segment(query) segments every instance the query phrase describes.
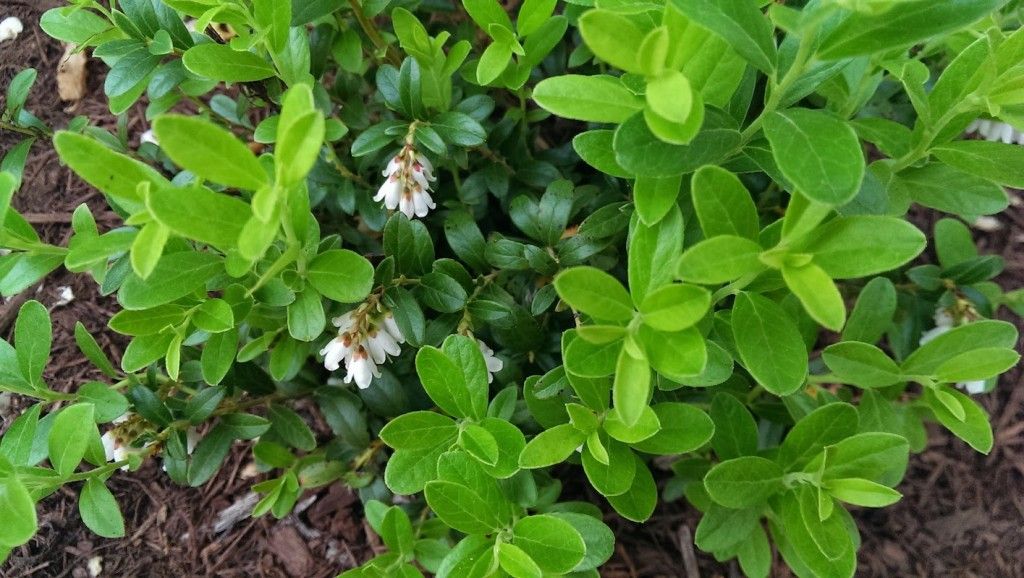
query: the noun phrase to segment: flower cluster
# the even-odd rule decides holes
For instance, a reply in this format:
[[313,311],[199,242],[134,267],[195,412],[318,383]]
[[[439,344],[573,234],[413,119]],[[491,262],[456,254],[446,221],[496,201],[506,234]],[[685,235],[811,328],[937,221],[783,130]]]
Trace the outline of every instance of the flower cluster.
[[392,210],[398,209],[409,218],[426,216],[430,210],[437,208],[430,194],[430,183],[436,180],[433,174],[433,166],[427,158],[416,151],[411,143],[406,143],[396,156],[391,159],[382,174],[387,178],[373,199],[378,202],[383,201],[387,209]]
[[969,134],[977,133],[986,140],[991,141],[1000,141],[1006,144],[1024,144],[1024,133],[1009,124],[994,120],[986,119],[977,119],[970,124],[965,132]]
[[[948,309],[941,307],[934,314],[935,327],[923,333],[918,344],[923,345],[950,331],[955,327],[969,322],[969,315],[961,315],[957,317]],[[986,389],[987,380],[976,380],[978,381],[961,382],[956,384],[957,387],[972,395],[984,393]]]
[[390,311],[374,319],[363,313],[351,311],[331,320],[338,329],[338,335],[319,352],[324,358],[324,365],[330,371],[336,371],[344,360],[346,368],[345,384],[354,382],[361,389],[367,388],[374,377],[380,377],[380,372],[378,366],[386,361],[388,356],[397,356],[400,352],[400,344],[406,342]]

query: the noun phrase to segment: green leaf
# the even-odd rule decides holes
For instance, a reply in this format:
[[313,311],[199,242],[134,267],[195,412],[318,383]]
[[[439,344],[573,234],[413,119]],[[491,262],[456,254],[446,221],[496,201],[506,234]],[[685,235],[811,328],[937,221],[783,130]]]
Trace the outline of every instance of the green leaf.
[[470,396],[461,368],[439,349],[427,346],[420,349],[416,356],[416,369],[425,390],[432,400],[445,412],[456,417],[467,417],[471,415],[473,410]]
[[901,368],[904,374],[917,375],[932,375],[946,361],[961,354],[983,348],[1003,348],[1014,349],[1019,335],[1014,325],[1005,322],[993,320],[981,320],[969,324],[958,326],[928,342],[915,351],[903,361]]
[[[189,463],[187,474],[187,481],[190,486],[197,487],[205,483],[216,474],[231,448],[233,426],[226,420],[211,429],[197,445]],[[231,414],[235,415],[247,415],[245,414]],[[264,422],[261,418],[257,418]]]
[[773,36],[773,28],[770,22],[760,11],[757,2],[745,0],[730,0],[726,1],[708,0],[672,0],[672,4],[688,18],[726,40],[731,47],[759,70],[769,75],[773,73],[776,65],[776,48]]
[[322,334],[326,326],[326,319],[321,296],[312,286],[307,286],[302,291],[297,293],[295,300],[287,308],[287,321],[289,334],[296,340],[309,342],[314,340]]
[[285,186],[291,186],[302,182],[310,171],[317,159],[326,134],[326,122],[323,115],[316,109],[312,92],[308,85],[301,84],[291,88],[284,97],[281,119],[277,131],[277,145],[275,151],[275,166],[279,183]]
[[980,140],[964,140],[949,143],[932,148],[930,152],[946,164],[957,169],[1000,184],[1016,188],[1024,188],[1024,149],[1016,145]]
[[701,448],[711,440],[715,432],[715,425],[710,416],[695,406],[674,402],[666,402],[653,405],[653,410],[661,425],[657,433],[637,443],[632,444],[634,448],[642,452],[658,455],[670,455],[687,453]]
[[514,29],[510,19],[502,6],[495,0],[464,0],[462,3],[466,11],[477,25],[486,32],[493,23],[510,31]]
[[149,183],[151,190],[157,190],[169,186],[169,182],[154,169],[136,160],[111,150],[97,141],[84,135],[59,130],[54,137],[54,145],[62,162],[66,164],[85,181],[105,194],[118,205],[133,213],[143,208],[143,200],[138,191],[138,184]]
[[542,578],[542,571],[535,561],[527,553],[517,546],[510,543],[501,542],[498,547],[498,558],[501,568],[514,578]]
[[811,318],[823,326],[833,331],[840,331],[846,320],[845,304],[837,286],[823,269],[812,262],[799,267],[784,265],[782,269],[782,275],[788,287],[798,298]]
[[187,238],[212,245],[224,251],[236,247],[244,226],[251,216],[251,210],[248,204],[235,197],[215,192],[203,186],[193,185],[180,188],[168,188],[152,191],[147,195],[146,206],[157,220],[172,231]]
[[83,486],[79,499],[79,510],[82,520],[91,531],[100,536],[107,538],[119,538],[125,535],[124,521],[118,503],[103,481],[97,478],[89,478]]
[[129,402],[121,393],[101,382],[92,381],[84,384],[77,390],[77,396],[81,401],[91,403],[94,407],[94,418],[97,423],[104,423],[109,422],[125,414],[129,406]]
[[634,202],[636,213],[645,224],[652,225],[657,223],[661,220],[676,206],[682,180],[681,175],[666,177],[646,177],[638,176],[634,183]]
[[[595,432],[588,441],[586,449],[581,456],[585,474],[589,482],[598,492],[606,497],[620,495],[629,490],[636,474],[636,467],[637,463],[633,453],[627,445],[608,438]],[[597,455],[603,451],[603,455]]]
[[831,495],[844,502],[862,507],[884,507],[899,501],[903,494],[886,486],[868,480],[855,478],[830,480],[825,487]]
[[555,277],[554,284],[560,297],[575,309],[599,319],[611,321],[629,321],[634,316],[634,309],[628,293],[619,281],[604,271],[588,266],[580,266],[566,270]]
[[222,416],[221,421],[227,434],[238,439],[254,439],[266,433],[271,427],[271,422],[262,417],[244,413],[232,413]]
[[[648,82],[645,96],[648,107],[645,111],[645,117],[652,132],[662,140],[671,144],[686,145],[695,137],[702,125],[704,114],[703,102],[699,93],[695,92],[686,76],[677,71],[669,71]],[[659,120],[652,123],[652,116]]]
[[220,81],[233,83],[258,81],[274,76],[275,71],[264,59],[250,52],[237,51],[227,45],[214,43],[205,43],[193,47],[187,50],[182,58],[184,65],[188,71],[198,76]]
[[195,309],[192,315],[192,321],[198,329],[212,333],[219,333],[227,331],[231,329],[235,326],[235,321],[232,308],[227,302],[222,299],[213,298],[205,301]]
[[629,287],[634,303],[638,304],[643,302],[648,293],[671,282],[674,275],[673,268],[664,266],[678,256],[683,246],[684,230],[684,223],[681,211],[677,208],[672,208],[662,219],[652,224],[646,224],[635,214],[631,219],[627,244],[628,256],[628,265],[627,270]]
[[924,401],[932,411],[938,421],[955,435],[966,442],[974,449],[984,454],[988,454],[991,450],[994,442],[992,428],[987,414],[977,403],[962,393],[946,386],[939,386],[939,390],[950,396],[959,403],[963,411],[964,416],[961,420],[951,412],[937,397],[931,389],[924,389]]
[[40,422],[39,418],[42,408],[42,403],[37,403],[28,409],[13,421],[3,436],[0,440],[0,456],[5,457],[15,466],[24,466],[31,465],[30,462]]
[[1006,348],[980,348],[971,351],[962,353],[945,361],[937,368],[935,376],[939,382],[950,383],[985,380],[996,376],[1008,370],[1016,365],[1020,359],[1020,355],[1016,351]]
[[843,382],[866,388],[886,387],[897,383],[903,379],[899,366],[880,349],[873,345],[867,343],[852,341],[846,341],[829,346],[823,351],[822,357],[829,369]]
[[666,377],[678,381],[699,376],[705,369],[708,363],[708,345],[698,329],[693,327],[676,332],[661,332],[653,330],[647,326],[641,325],[638,338],[652,368]]
[[118,294],[118,300],[123,307],[130,310],[140,310],[165,304],[183,297],[204,286],[208,280],[223,269],[222,259],[213,254],[193,251],[182,251],[164,255],[149,276],[144,280],[135,275],[131,275],[124,281]]
[[622,494],[607,497],[609,502],[620,516],[637,523],[646,521],[653,513],[658,501],[658,492],[654,479],[647,466],[639,456],[635,456],[636,466],[636,472],[633,478],[633,482],[629,489]]
[[688,145],[670,144],[657,137],[648,125],[659,122],[649,114],[635,114],[620,125],[613,136],[613,144],[616,160],[623,168],[632,174],[647,177],[672,177],[691,172],[706,164],[719,162],[734,152],[740,143],[740,133],[735,129],[734,122],[723,113],[707,109],[701,130]]
[[434,412],[424,411],[417,411],[401,415],[389,422],[379,433],[380,438],[391,447],[397,449],[422,449],[440,445],[450,445],[458,432],[458,428],[451,418]]
[[495,40],[486,48],[479,61],[476,72],[477,83],[481,85],[485,85],[489,84],[499,77],[509,65],[513,52],[513,46],[508,40]]
[[704,485],[711,498],[717,503],[730,508],[744,508],[763,504],[771,496],[786,489],[783,483],[783,470],[774,462],[757,456],[745,456],[720,463],[711,469],[704,478]]
[[573,148],[584,162],[603,173],[616,177],[631,178],[633,175],[618,164],[613,148],[614,131],[603,129],[601,130],[593,130],[577,134],[573,139]]
[[530,469],[545,467],[560,463],[570,456],[586,439],[587,435],[570,424],[561,424],[543,431],[533,438],[526,446],[519,458],[520,467]]
[[543,79],[533,90],[532,97],[542,108],[564,118],[594,122],[621,123],[643,109],[644,101],[626,88],[617,78],[603,75],[592,76],[572,75],[564,75]]
[[760,295],[744,292],[737,295],[732,317],[732,329],[737,348],[744,365],[757,381],[772,393],[782,396],[794,393],[803,385],[807,374],[808,358],[802,337],[794,322],[779,305]]
[[846,279],[868,276],[894,269],[908,262],[918,255],[926,246],[926,236],[909,222],[897,218],[877,216],[855,216],[834,219],[817,228],[793,247],[793,251],[813,253],[814,263],[821,267],[832,279]]
[[426,483],[424,492],[427,503],[439,518],[454,529],[467,534],[489,534],[501,528],[502,524],[492,506],[474,491],[463,485],[447,481],[436,480]]
[[647,360],[638,358],[631,354],[628,347],[623,347],[620,351],[616,367],[612,393],[613,407],[620,420],[627,426],[633,426],[638,422],[648,402],[651,382],[650,369]]
[[876,277],[866,284],[861,291],[847,321],[842,333],[842,341],[858,341],[866,343],[876,343],[888,329],[892,323],[897,305],[897,293],[895,287],[891,281],[884,277]]
[[829,403],[814,410],[799,420],[787,434],[780,447],[777,462],[787,471],[801,468],[817,455],[827,446],[832,445],[857,433],[859,421],[856,409],[848,403]]
[[497,465],[499,454],[499,448],[498,443],[494,437],[489,431],[482,427],[474,424],[468,424],[462,430],[459,437],[460,445],[473,457],[485,465],[493,466]]
[[643,318],[643,322],[657,330],[670,332],[683,330],[695,324],[705,316],[711,306],[711,293],[704,288],[691,285],[674,284],[662,287],[648,294],[640,305],[639,310]]
[[704,284],[718,284],[733,281],[741,277],[758,273],[765,268],[759,257],[763,250],[759,244],[747,238],[729,235],[720,235],[702,241],[691,247],[683,254],[679,262],[677,274],[682,280]]
[[407,514],[399,506],[391,506],[379,524],[379,534],[387,546],[394,551],[406,554],[412,553],[414,546],[414,537],[412,525]]
[[116,377],[116,372],[112,364],[88,330],[80,321],[76,321],[74,335],[76,343],[82,353],[103,373],[109,377]]
[[739,509],[726,508],[714,503],[710,503],[710,507],[705,511],[696,529],[694,536],[695,544],[703,550],[711,552],[721,551],[734,546],[749,536],[758,525],[761,518],[761,508]]
[[362,301],[369,293],[373,285],[373,268],[369,261],[360,255],[351,251],[340,249],[326,251],[318,255],[308,264],[307,279],[319,293],[328,298],[343,303],[354,303]]
[[54,420],[48,436],[48,453],[50,461],[56,471],[62,478],[66,478],[72,474],[84,457],[89,443],[90,437],[96,430],[94,415],[94,406],[89,403],[79,403],[65,408],[59,412]]
[[725,393],[721,393],[714,396],[709,413],[715,425],[714,435],[711,441],[712,447],[719,458],[726,460],[756,453],[758,448],[758,432],[757,425],[746,406],[733,396]]
[[951,166],[936,162],[917,168],[911,168],[900,172],[897,176],[894,184],[908,192],[913,201],[927,207],[973,219],[976,215],[987,215],[1001,212],[1008,206],[1009,200],[1003,188],[991,181],[957,169]]
[[588,48],[600,59],[615,67],[628,72],[640,73],[644,72],[638,57],[646,33],[627,16],[610,10],[596,9],[585,12],[579,19],[578,26],[582,37]]
[[288,38],[292,15],[292,5],[290,1],[268,0],[254,0],[253,4],[254,8],[253,14],[258,27],[265,34],[269,49],[273,52],[281,52],[285,49]]
[[86,44],[96,36],[110,29],[111,25],[109,21],[92,11],[76,6],[67,6],[48,10],[41,15],[39,23],[44,32],[53,37],[63,41],[78,44]]
[[774,159],[785,177],[794,184],[797,190],[813,201],[833,205],[842,205],[852,200],[859,190],[865,171],[865,162],[858,138],[854,130],[845,122],[823,111],[795,108],[770,114],[764,121],[764,132],[771,145]]
[[564,520],[548,515],[534,515],[525,517],[517,521],[512,530],[512,543],[521,549],[536,562],[542,571],[554,574],[563,574],[570,571],[583,560],[587,548],[582,537],[573,526]]
[[24,303],[19,310],[15,321],[14,336],[14,344],[16,348],[18,365],[20,369],[22,377],[36,388],[45,389],[45,384],[42,380],[42,375],[50,355],[52,340],[52,326],[49,313],[45,306],[33,299]]
[[958,2],[937,4],[926,0],[912,0],[887,4],[888,9],[880,11],[852,11],[834,28],[825,37],[818,48],[818,56],[825,59],[837,59],[880,52],[893,48],[909,46],[930,37],[957,29],[982,18],[1003,4],[1003,0],[963,0]]
[[423,304],[437,311],[445,313],[454,313],[463,309],[466,305],[469,295],[460,283],[452,277],[440,271],[432,271],[421,278],[417,291],[417,295]]
[[539,29],[551,18],[557,3],[556,0],[525,0],[520,10],[516,24],[516,29],[520,37],[527,36]]
[[231,187],[254,191],[267,184],[267,176],[260,163],[250,150],[230,132],[204,119],[179,115],[162,115],[152,123],[161,148],[175,163],[200,177]]
[[[867,479],[889,486],[895,486],[903,476],[907,465],[909,449],[907,440],[901,436],[882,432],[871,432],[859,434],[846,438],[827,448],[825,454],[826,463],[822,478],[828,480],[854,477]],[[815,471],[819,465],[818,460],[812,460],[805,471]]]
[[0,525],[0,546],[11,549],[19,546],[29,541],[36,531],[38,522],[34,504],[31,496],[26,488],[15,476],[2,476],[0,480],[0,511],[5,512],[5,523]]
[[760,229],[757,211],[750,193],[735,175],[726,170],[714,165],[708,165],[695,172],[692,178],[691,188],[694,208],[704,234],[708,238],[723,235],[728,235],[757,240]]
[[275,404],[270,406],[268,416],[271,423],[271,432],[291,447],[308,452],[317,448],[316,438],[305,421],[294,411],[283,405]]

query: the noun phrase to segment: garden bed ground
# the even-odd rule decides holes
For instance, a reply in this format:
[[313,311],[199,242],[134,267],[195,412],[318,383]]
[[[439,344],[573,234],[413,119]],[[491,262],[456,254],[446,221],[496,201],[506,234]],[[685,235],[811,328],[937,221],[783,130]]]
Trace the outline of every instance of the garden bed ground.
[[[366,529],[357,497],[338,486],[305,497],[299,504],[306,509],[281,521],[243,518],[224,532],[213,531],[219,512],[245,497],[254,480],[245,449],[239,447],[218,476],[198,489],[176,487],[153,462],[134,473],[116,476],[112,486],[125,512],[128,538],[110,541],[91,535],[79,520],[74,493],[66,490],[45,500],[40,508],[41,530],[0,568],[0,577],[43,576],[89,577],[90,560],[99,560],[103,576],[274,576],[329,577],[370,557],[377,543]],[[859,555],[861,576],[984,577],[1024,577],[1024,394],[1019,367],[1005,376],[997,391],[982,398],[996,428],[996,446],[989,456],[980,456],[951,436],[933,429],[928,450],[912,458],[901,503],[880,511],[862,510],[855,513],[865,539]],[[0,94],[17,71],[30,65],[40,71],[28,107],[53,126],[62,127],[75,115],[86,115],[95,123],[113,129],[115,122],[102,98],[103,67],[90,61],[87,97],[75,104],[58,101],[55,72],[64,49],[38,29],[38,15],[59,0],[2,0],[0,18],[15,14],[27,27],[18,41],[0,44]],[[652,521],[641,527],[609,515],[608,521],[620,539],[615,556],[602,573],[610,577],[685,577],[740,576],[735,565],[723,566],[691,547],[697,515],[679,503],[663,504]],[[46,374],[53,388],[69,390],[94,377],[71,338],[75,322],[82,320],[112,357],[118,358],[125,341],[103,329],[115,306],[113,299],[100,296],[90,281],[59,270],[28,292],[50,307],[59,301],[61,286],[70,286],[76,298],[68,304],[52,307],[55,329],[54,357]],[[63,244],[70,234],[70,211],[85,201],[97,214],[106,213],[102,197],[60,165],[49,143],[36,144],[25,172],[25,184],[13,201],[48,241]],[[1016,205],[999,218],[1001,229],[975,235],[983,251],[1005,256],[1008,268],[999,280],[1006,287],[1024,287],[1024,209]],[[0,333],[9,338],[14,311],[23,300],[16,297],[0,307]],[[127,130],[134,140],[147,127],[140,106],[130,111]],[[7,410],[0,403],[0,432],[25,405],[14,399]],[[0,157],[21,137],[0,130]],[[920,214],[920,226],[930,226],[931,215]],[[789,576],[780,563],[778,576]],[[101,229],[116,223],[100,221]],[[1020,325],[1018,317],[1006,318]]]

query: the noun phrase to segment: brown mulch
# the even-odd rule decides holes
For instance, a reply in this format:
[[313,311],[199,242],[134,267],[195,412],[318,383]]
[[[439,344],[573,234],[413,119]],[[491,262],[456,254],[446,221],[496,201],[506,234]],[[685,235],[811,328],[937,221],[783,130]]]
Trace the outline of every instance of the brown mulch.
[[[73,487],[46,499],[39,508],[41,529],[31,542],[14,553],[0,570],[0,578],[28,576],[88,576],[88,560],[99,558],[105,576],[302,576],[332,576],[371,557],[375,540],[367,533],[357,496],[337,484],[300,499],[301,512],[281,520],[244,518],[220,535],[212,530],[218,513],[245,496],[261,475],[252,471],[247,447],[238,447],[216,478],[201,488],[176,487],[151,460],[138,472],[113,476],[111,486],[126,515],[127,538],[113,541],[91,535],[79,519]],[[996,445],[990,456],[981,456],[939,428],[932,428],[928,450],[912,458],[906,481],[899,489],[906,495],[897,505],[881,510],[861,510],[855,513],[864,539],[858,575],[876,577],[1024,577],[1024,391],[1019,368],[1005,376],[997,392],[980,398],[996,425]],[[615,556],[601,574],[608,577],[679,578],[741,576],[735,563],[722,565],[692,547],[692,535],[699,517],[691,508],[677,502],[660,505],[655,517],[645,525],[632,524],[610,514],[607,520],[619,538]],[[35,66],[41,72],[28,107],[57,129],[80,114],[111,130],[116,124],[102,97],[103,65],[91,60],[87,99],[71,104],[57,100],[54,71],[64,50],[42,33],[36,23],[43,9],[62,4],[59,0],[0,0],[0,18],[16,14],[27,26],[18,43],[0,43],[0,106],[9,79],[24,66]],[[126,341],[103,328],[117,307],[112,298],[100,296],[92,280],[59,270],[27,294],[49,306],[56,302],[60,286],[71,286],[76,298],[70,304],[52,309],[55,329],[54,352],[46,377],[54,389],[68,390],[98,376],[83,359],[72,338],[75,321],[82,321],[112,357],[118,359]],[[105,211],[103,198],[61,166],[48,143],[36,143],[14,206],[31,216],[44,239],[61,245],[69,239],[69,213],[83,201],[97,213]],[[1024,210],[1015,206],[999,218],[1005,228],[992,234],[975,233],[983,250],[1005,256],[1008,268],[999,280],[1005,287],[1024,287],[1024,259],[1017,255],[1024,240]],[[136,140],[146,125],[140,105],[129,112],[128,133]],[[7,337],[16,300],[0,307],[0,333]],[[0,131],[0,156],[21,139],[20,135]],[[13,415],[0,415],[0,430],[9,425]],[[773,576],[790,576],[779,562]],[[15,400],[13,416],[25,405]]]

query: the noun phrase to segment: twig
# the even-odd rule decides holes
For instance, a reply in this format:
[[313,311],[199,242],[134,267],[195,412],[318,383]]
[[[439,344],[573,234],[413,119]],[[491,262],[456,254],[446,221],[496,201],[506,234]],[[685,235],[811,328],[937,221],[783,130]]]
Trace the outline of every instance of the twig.
[[700,574],[693,546],[693,539],[689,526],[683,523],[677,531],[678,543],[682,556],[684,570],[686,574],[686,578],[700,578]]

